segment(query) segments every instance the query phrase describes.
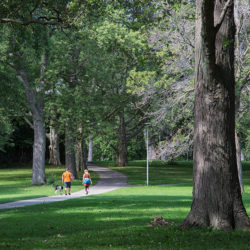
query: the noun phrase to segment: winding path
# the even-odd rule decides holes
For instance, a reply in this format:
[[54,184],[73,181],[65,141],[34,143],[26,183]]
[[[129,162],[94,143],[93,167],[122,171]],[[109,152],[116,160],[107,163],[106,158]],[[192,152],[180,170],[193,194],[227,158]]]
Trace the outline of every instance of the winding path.
[[[121,173],[116,171],[94,165],[90,165],[92,166],[88,166],[88,169],[94,171],[99,175],[99,179],[97,184],[96,185],[91,187],[90,190],[89,195],[93,195],[98,194],[109,192],[117,189],[131,186],[127,184],[127,177]],[[1,204],[0,205],[0,209],[7,209],[32,205],[39,204],[54,202],[66,200],[79,197],[86,196],[83,189],[82,191],[75,192],[70,195],[64,196],[66,195],[61,195],[46,197],[37,198],[33,199],[23,200]]]

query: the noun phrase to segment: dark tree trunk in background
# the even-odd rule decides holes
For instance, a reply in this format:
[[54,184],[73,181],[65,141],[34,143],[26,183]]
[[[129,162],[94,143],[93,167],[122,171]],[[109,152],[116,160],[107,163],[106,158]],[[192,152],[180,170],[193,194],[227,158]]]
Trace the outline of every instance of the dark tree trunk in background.
[[49,164],[56,165],[61,165],[60,158],[59,141],[59,137],[55,129],[51,126],[50,127],[50,132],[48,136],[49,138],[50,143],[49,148],[50,155]]
[[[235,143],[235,95],[234,68],[234,42],[235,28],[233,14],[233,3],[229,4],[221,0],[197,0],[196,48],[195,110],[194,158],[194,169],[193,200],[190,212],[182,225],[183,228],[193,226],[210,227],[222,230],[242,229],[246,230],[250,228],[249,219],[246,213],[242,200],[237,169]],[[226,10],[225,15],[222,14]]]
[[84,140],[82,141],[79,140],[78,142],[77,140],[75,153],[76,161],[76,167],[77,171],[82,171],[86,169],[87,169],[87,146]]
[[68,167],[70,171],[75,179],[77,179],[76,161],[75,158],[75,140],[73,136],[72,128],[69,127],[69,124],[68,126],[65,130],[65,164],[67,169]]
[[126,130],[124,118],[124,113],[122,110],[119,115],[119,122],[118,139],[117,156],[117,166],[127,166],[128,164],[127,147]]
[[83,140],[83,169],[81,170],[87,169],[87,161],[88,151],[86,142]]
[[153,136],[149,136],[149,159],[150,161],[154,160],[158,160],[157,154],[156,152],[156,148],[155,137]]
[[93,160],[93,142],[92,135],[89,135],[89,141],[88,156],[88,162],[92,162]]
[[85,141],[84,139],[83,141],[82,126],[80,123],[78,126],[78,133],[79,137],[76,141],[75,152],[76,161],[76,165],[77,171],[82,171],[87,168],[87,147]]
[[[157,156],[156,149],[155,136],[153,135],[151,136],[149,136],[149,143],[148,147],[150,148],[148,148],[149,154],[149,161],[155,160],[159,160],[159,157]],[[146,149],[147,147],[147,138],[146,133],[147,135],[147,129],[144,129],[145,146]]]
[[83,168],[83,147],[82,142],[81,140],[77,140],[75,147],[75,153],[76,167],[77,171],[81,171]]
[[241,159],[241,149],[239,141],[239,138],[237,134],[237,132],[235,129],[235,136],[236,152],[237,168],[238,172],[238,176],[240,185],[241,193],[245,192],[244,191],[243,178],[242,168]]

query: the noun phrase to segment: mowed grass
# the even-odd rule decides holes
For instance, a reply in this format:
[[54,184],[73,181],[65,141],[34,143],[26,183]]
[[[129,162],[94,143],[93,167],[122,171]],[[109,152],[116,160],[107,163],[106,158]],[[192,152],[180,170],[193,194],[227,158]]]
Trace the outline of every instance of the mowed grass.
[[[246,232],[237,231],[233,232],[223,232],[207,229],[200,229],[180,230],[179,225],[185,218],[189,212],[192,200],[192,184],[188,182],[192,179],[192,165],[186,166],[182,163],[173,163],[170,168],[171,172],[176,166],[177,176],[180,168],[184,171],[180,177],[171,175],[181,183],[186,180],[188,184],[183,184],[171,186],[144,186],[125,188],[101,195],[87,196],[76,199],[7,210],[0,210],[0,249],[101,249],[188,249],[192,250],[201,249],[249,249],[250,231]],[[129,183],[140,184],[144,181],[140,176],[146,169],[145,162],[132,162],[129,171],[121,168],[124,173],[128,171]],[[245,191],[243,195],[243,201],[249,215],[250,213],[250,170],[249,165],[243,168]],[[161,169],[162,173],[157,175],[158,163],[152,163],[151,168],[155,170],[152,173],[159,182],[172,181],[168,172],[168,166],[162,166],[165,170]],[[162,217],[167,221],[174,224],[170,226],[153,226],[149,223],[156,217]],[[135,178],[137,175],[139,179],[137,183]]]
[[[192,195],[192,189],[190,185],[184,186],[176,186],[138,187],[125,188],[104,194],[73,199],[62,202],[38,205],[15,209],[1,211],[0,218],[0,232],[1,236],[0,245],[0,249],[116,249],[203,249],[231,249],[244,250],[249,249],[249,244],[250,232],[228,232],[212,231],[209,229],[200,229],[180,230],[178,226],[184,219],[188,213],[191,203]],[[155,216],[163,216],[165,220],[174,224],[168,227],[164,226],[151,226],[150,222],[154,219]],[[249,211],[249,200],[245,204]]]
[[[18,168],[0,169],[0,204],[3,203],[20,200],[55,195],[55,191],[53,187],[49,184],[38,186],[31,185],[32,181],[32,169],[30,165],[26,167]],[[47,180],[53,177],[55,181],[54,185],[62,185],[61,178],[62,174],[65,170],[65,166],[56,166],[48,165],[45,170]],[[83,189],[82,181],[82,177],[83,173],[79,171],[78,175],[78,179],[72,181],[72,192],[78,191]],[[96,174],[91,172],[91,177],[93,177],[93,184],[95,184],[98,178]]]
[[[192,174],[193,170],[193,166],[192,162],[172,162],[154,161],[149,163],[148,173],[149,179],[149,185],[173,184],[191,184],[193,179]],[[123,173],[129,177],[128,182],[130,184],[137,184],[146,185],[147,173],[146,165],[146,161],[130,161],[128,167],[119,167],[115,166],[111,167],[113,170],[117,170]]]

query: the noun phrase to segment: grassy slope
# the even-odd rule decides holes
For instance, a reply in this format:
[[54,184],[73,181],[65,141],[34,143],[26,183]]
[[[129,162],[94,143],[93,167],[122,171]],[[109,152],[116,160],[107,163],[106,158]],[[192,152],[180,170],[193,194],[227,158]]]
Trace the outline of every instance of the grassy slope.
[[[101,195],[84,197],[67,201],[8,210],[2,210],[0,216],[0,249],[118,249],[231,249],[249,249],[249,244],[250,232],[226,232],[212,231],[208,229],[195,229],[182,231],[178,229],[178,225],[186,216],[190,208],[192,197],[192,187],[190,183],[185,185],[171,186],[137,187],[125,188]],[[249,215],[250,213],[250,167],[244,168],[244,179],[246,192],[243,196],[245,206]],[[169,227],[154,227],[150,226],[150,222],[156,216],[162,216],[168,221],[174,222],[174,225]],[[140,176],[140,172],[133,162],[134,167],[128,171],[133,183],[136,175]],[[156,174],[157,163],[153,172],[154,172],[158,179],[162,180],[166,177]],[[191,177],[188,168],[187,172],[184,176],[188,181]],[[144,172],[145,168],[138,167]],[[184,177],[173,176],[180,179]],[[137,174],[133,173],[135,169]],[[141,178],[140,182],[145,180]]]

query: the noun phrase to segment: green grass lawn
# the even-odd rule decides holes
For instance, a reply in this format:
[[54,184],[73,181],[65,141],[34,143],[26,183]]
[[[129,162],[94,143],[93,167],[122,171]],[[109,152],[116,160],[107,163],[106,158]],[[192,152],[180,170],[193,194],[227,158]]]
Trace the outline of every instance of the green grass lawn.
[[[208,229],[194,229],[182,231],[178,227],[187,214],[191,204],[191,198],[192,188],[188,184],[187,186],[175,186],[137,187],[125,188],[104,194],[79,198],[66,201],[1,211],[0,218],[0,232],[1,236],[0,245],[0,249],[119,249],[213,249],[231,249],[244,250],[248,249],[249,244],[250,232],[226,232],[212,231]],[[169,227],[161,226],[153,227],[150,223],[156,216],[163,216],[166,221],[175,223]],[[249,200],[244,204],[248,207],[248,214],[250,205]]]
[[[175,162],[169,163],[158,161],[154,161],[149,164],[149,185],[173,184],[192,184],[192,162],[185,163],[181,162]],[[113,166],[112,169],[117,170],[123,173],[129,177],[128,182],[130,184],[137,184],[146,185],[147,172],[146,169],[146,161],[131,161],[128,167],[119,167]]]
[[[192,185],[191,164],[185,167],[182,163],[159,167],[160,163],[152,163],[151,184],[157,184],[177,180],[186,184],[171,186],[144,186],[119,189],[102,195],[87,196],[60,202],[50,203],[7,210],[0,210],[0,249],[127,249],[188,249],[192,250],[201,249],[231,249],[244,250],[249,249],[250,232],[223,232],[207,229],[193,229],[182,231],[178,226],[187,215],[190,209],[192,198]],[[144,184],[144,176],[140,177],[145,171],[145,162],[132,162],[130,168],[114,168],[128,174],[130,184]],[[243,172],[245,188],[243,198],[248,214],[250,214],[250,166],[244,166]],[[167,221],[174,224],[170,226],[153,226],[149,223],[156,217],[162,216]],[[62,172],[59,168],[58,177]],[[137,183],[135,176],[139,178]],[[27,176],[24,172],[23,177]]]
[[[0,169],[0,203],[4,203],[18,200],[34,198],[38,197],[51,196],[55,195],[54,192],[54,188],[50,184],[39,186],[31,186],[32,178],[32,171],[31,167],[26,167],[18,168]],[[52,166],[47,166],[45,171],[47,180],[53,177],[55,181],[54,185],[62,185],[61,178],[62,174],[65,170],[64,166]],[[83,189],[82,181],[82,177],[83,173],[81,172],[77,174],[79,179],[72,181],[72,192],[78,191]],[[98,178],[96,174],[91,172],[91,176],[93,180],[93,184],[95,184]]]
[[[172,184],[192,184],[193,176],[192,177],[193,165],[192,161],[185,162],[187,161],[169,162],[158,161],[154,161],[149,163],[149,185]],[[129,166],[123,167],[117,167],[114,162],[104,161],[94,162],[98,165],[106,166],[110,168],[121,172],[128,176],[128,184],[137,184],[146,185],[146,161],[130,161]],[[250,162],[243,162],[243,168],[244,184],[250,185]]]

